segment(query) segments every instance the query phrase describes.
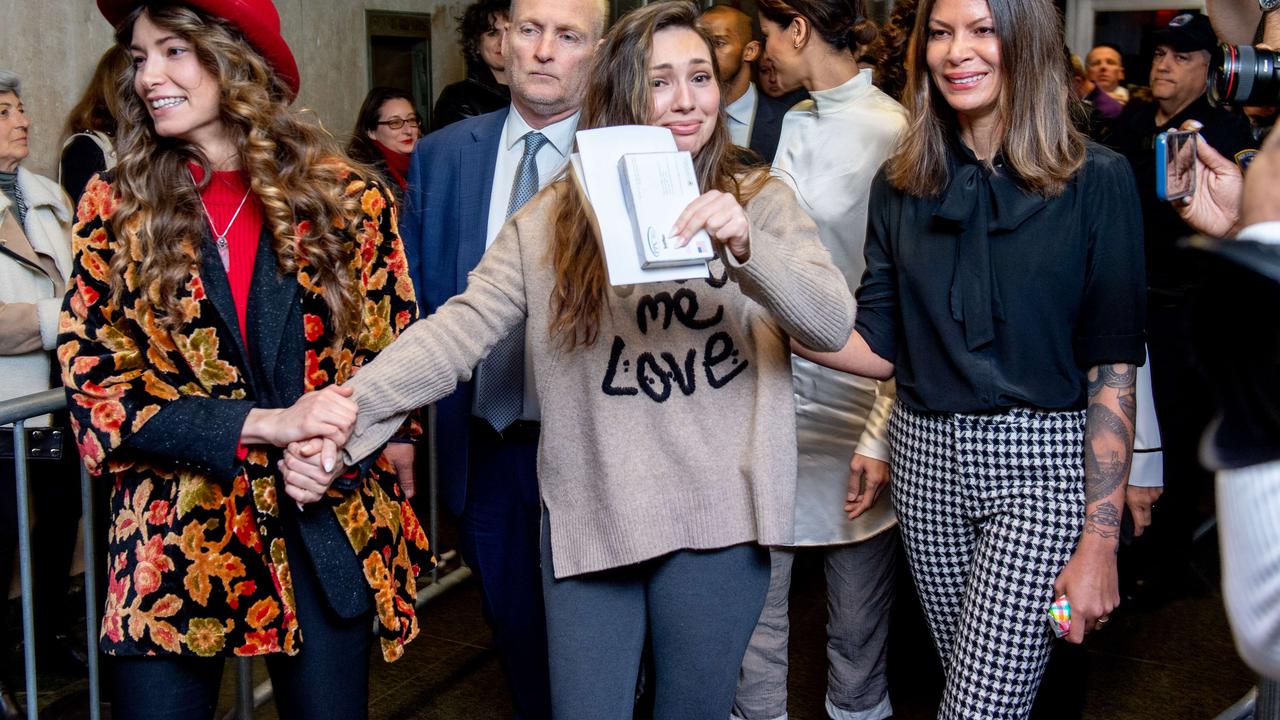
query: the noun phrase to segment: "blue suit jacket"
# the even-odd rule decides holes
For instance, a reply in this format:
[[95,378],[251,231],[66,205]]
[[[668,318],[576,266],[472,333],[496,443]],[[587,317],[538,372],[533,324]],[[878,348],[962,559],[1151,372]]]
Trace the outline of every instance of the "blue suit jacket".
[[791,106],[784,102],[766,95],[762,91],[757,94],[757,105],[749,142],[750,149],[754,150],[767,162],[771,165],[775,157],[784,116]]
[[[499,144],[509,107],[454,123],[424,137],[413,150],[409,175],[409,184],[400,219],[400,230],[409,266],[423,315],[430,314],[467,286],[467,275],[479,262],[485,251],[492,185]],[[437,402],[437,439],[439,479],[443,499],[452,512],[460,515],[465,505],[468,470],[469,430],[473,392],[472,382],[460,384],[455,393]]]

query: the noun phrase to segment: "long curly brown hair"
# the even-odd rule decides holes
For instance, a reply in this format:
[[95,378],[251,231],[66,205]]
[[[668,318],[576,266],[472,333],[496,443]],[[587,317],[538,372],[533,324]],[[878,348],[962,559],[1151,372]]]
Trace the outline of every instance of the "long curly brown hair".
[[[716,59],[712,40],[697,24],[699,13],[693,2],[675,0],[643,6],[620,18],[603,40],[592,61],[578,128],[582,130],[619,125],[650,124],[653,104],[649,79],[653,35],[663,29],[682,28],[696,33],[705,41],[713,66]],[[571,187],[560,188],[551,257],[556,279],[551,298],[552,319],[550,330],[552,338],[559,337],[565,347],[590,346],[597,340],[602,310],[608,302],[608,283],[602,254],[579,194]],[[751,154],[733,146],[726,128],[722,97],[719,122],[707,143],[694,157],[694,166],[703,192],[713,189],[734,195],[744,205],[761,190],[768,179],[767,168]]]
[[907,56],[909,39],[914,26],[917,9],[917,0],[895,0],[888,22],[882,27],[878,37],[871,48],[877,67],[877,84],[880,89],[895,100],[902,101],[907,81]]
[[[299,271],[299,258],[305,257],[313,283],[324,298],[332,317],[335,342],[358,326],[360,311],[350,266],[355,256],[352,242],[359,216],[359,198],[345,195],[345,177],[353,167],[334,138],[321,127],[288,107],[290,93],[262,56],[226,21],[184,6],[152,2],[138,8],[117,27],[116,40],[127,53],[136,21],[144,12],[153,24],[189,42],[199,62],[217,79],[221,92],[221,119],[230,135],[254,195],[262,204],[280,271],[287,274]],[[119,157],[112,182],[119,200],[109,224],[125,248],[113,256],[111,270],[116,301],[129,288],[142,288],[143,311],[153,313],[159,326],[172,332],[187,320],[178,293],[199,266],[206,227],[198,188],[189,181],[188,164],[193,162],[204,170],[205,183],[212,177],[210,161],[198,147],[181,139],[158,136],[144,102],[135,92],[133,70],[123,75],[117,88],[120,112],[117,145]],[[127,267],[136,259],[140,262],[136,275],[126,276]]]

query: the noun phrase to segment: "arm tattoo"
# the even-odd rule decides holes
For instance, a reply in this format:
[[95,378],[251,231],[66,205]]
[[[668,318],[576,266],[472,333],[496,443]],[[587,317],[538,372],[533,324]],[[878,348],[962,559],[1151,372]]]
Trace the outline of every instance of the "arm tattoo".
[[1131,461],[1132,431],[1112,410],[1102,403],[1094,402],[1089,405],[1086,418],[1084,451],[1085,455],[1086,503],[1091,504],[1112,494],[1127,477]]
[[1119,364],[1115,365],[1102,365],[1095,368],[1096,377],[1090,377],[1088,381],[1088,397],[1094,398],[1106,387],[1117,388],[1122,390],[1126,388],[1133,389],[1136,379],[1136,366],[1128,364]]
[[1134,425],[1136,421],[1136,389],[1133,383],[1118,389],[1118,402],[1121,410],[1130,425]]
[[1120,511],[1109,501],[1103,503],[1091,513],[1087,515],[1084,532],[1094,534],[1106,539],[1114,539],[1119,537],[1121,521]]

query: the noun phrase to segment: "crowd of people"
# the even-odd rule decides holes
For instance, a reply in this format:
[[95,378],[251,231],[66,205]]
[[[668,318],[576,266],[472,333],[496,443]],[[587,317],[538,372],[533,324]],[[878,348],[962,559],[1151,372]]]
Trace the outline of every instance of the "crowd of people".
[[[73,434],[59,462],[39,462],[35,498],[40,597],[65,599],[82,463],[109,498],[102,632],[113,718],[213,718],[226,656],[265,656],[282,718],[366,718],[371,649],[393,662],[420,632],[414,602],[433,549],[411,503],[423,465],[421,409],[434,403],[439,494],[458,524],[459,551],[475,577],[518,718],[631,718],[642,677],[658,719],[787,717],[788,599],[796,554],[821,553],[828,597],[826,713],[835,720],[879,720],[893,715],[885,669],[898,568],[910,574],[946,677],[938,718],[1028,718],[1057,637],[1078,645],[1105,626],[1123,599],[1170,592],[1185,572],[1202,497],[1218,479],[1228,603],[1242,655],[1265,676],[1280,677],[1280,573],[1275,572],[1280,448],[1273,325],[1242,339],[1223,330],[1238,292],[1274,304],[1276,291],[1240,265],[1278,279],[1280,140],[1266,139],[1275,108],[1211,104],[1206,79],[1218,39],[1280,41],[1280,14],[1222,1],[1208,15],[1181,13],[1155,32],[1149,86],[1128,85],[1123,48],[1104,44],[1073,57],[1052,0],[897,0],[884,27],[866,19],[862,0],[757,0],[754,13],[678,0],[651,3],[610,22],[606,0],[479,0],[458,21],[467,78],[443,89],[427,120],[410,92],[375,86],[362,101],[346,145],[291,105],[304,82],[271,0],[97,0],[116,37],[64,127],[58,183],[24,170],[30,135],[19,76],[0,70],[0,364],[14,397],[65,384],[70,416],[37,419]],[[709,279],[611,287],[589,209],[568,168],[577,131],[620,125],[663,126],[692,157],[701,193],[678,217],[672,235],[710,234],[716,248]],[[1156,195],[1156,136],[1176,128],[1198,132],[1196,194],[1173,204]],[[10,578],[14,541],[12,466],[0,466],[0,582]],[[39,646],[74,664],[61,602],[41,602]],[[1186,251],[1178,242],[1194,232],[1243,240]],[[2,720],[23,712],[0,685]]]

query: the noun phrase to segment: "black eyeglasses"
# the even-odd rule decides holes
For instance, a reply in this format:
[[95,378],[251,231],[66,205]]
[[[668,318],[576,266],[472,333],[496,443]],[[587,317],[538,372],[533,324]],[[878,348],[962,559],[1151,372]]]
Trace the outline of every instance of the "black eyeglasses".
[[407,124],[411,127],[415,128],[419,128],[421,124],[420,119],[416,117],[404,118],[394,117],[389,120],[376,122],[376,125],[386,125],[393,130],[398,130],[402,128]]

